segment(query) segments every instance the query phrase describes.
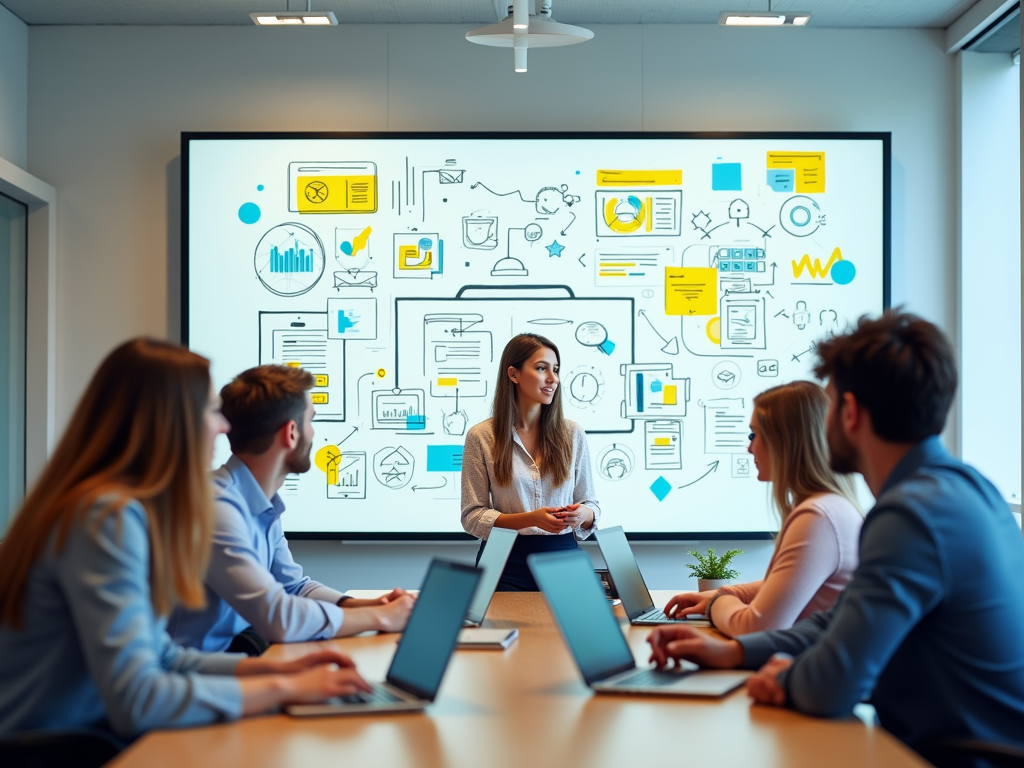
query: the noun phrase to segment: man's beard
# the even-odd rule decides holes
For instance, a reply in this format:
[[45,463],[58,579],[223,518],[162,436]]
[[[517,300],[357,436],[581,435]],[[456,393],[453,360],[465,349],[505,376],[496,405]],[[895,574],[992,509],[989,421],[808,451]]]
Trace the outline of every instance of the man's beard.
[[310,470],[311,466],[311,460],[310,455],[312,444],[312,439],[304,440],[300,439],[300,441],[288,456],[285,461],[285,467],[289,474],[301,474]]
[[840,423],[839,408],[833,408],[832,415],[826,426],[826,434],[829,451],[829,465],[832,470],[841,474],[850,474],[859,470],[856,451],[853,445],[843,434]]

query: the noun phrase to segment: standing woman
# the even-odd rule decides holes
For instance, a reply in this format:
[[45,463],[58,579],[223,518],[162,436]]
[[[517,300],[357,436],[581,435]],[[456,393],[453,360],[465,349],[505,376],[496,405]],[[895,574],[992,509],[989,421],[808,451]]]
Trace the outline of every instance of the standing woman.
[[754,397],[749,450],[753,456],[759,480],[771,483],[774,504],[781,518],[781,526],[764,580],[721,588],[716,591],[685,593],[673,597],[665,607],[666,615],[680,617],[693,613],[706,613],[713,626],[728,637],[774,629],[785,629],[816,612],[832,607],[858,566],[859,535],[862,522],[851,477],[831,470],[826,432],[828,397],[820,386],[810,381],[796,381],[769,389]]
[[22,731],[51,731],[91,727],[131,739],[150,729],[202,725],[269,710],[282,703],[315,701],[368,689],[347,658],[333,650],[314,652],[292,662],[276,662],[234,654],[207,654],[175,647],[164,629],[173,606],[202,607],[213,522],[212,489],[209,472],[215,438],[229,429],[211,383],[208,360],[173,344],[138,338],[115,349],[96,371],[47,467],[12,524],[0,552],[0,736]]
[[601,511],[594,495],[587,439],[581,426],[564,418],[558,379],[560,359],[557,347],[547,338],[534,334],[521,334],[508,341],[501,358],[493,405],[493,417],[472,427],[466,436],[462,469],[462,525],[467,532],[485,541],[493,526],[519,531],[497,590],[504,591],[538,591],[525,559],[530,553],[577,549],[577,539],[585,539],[594,531]]

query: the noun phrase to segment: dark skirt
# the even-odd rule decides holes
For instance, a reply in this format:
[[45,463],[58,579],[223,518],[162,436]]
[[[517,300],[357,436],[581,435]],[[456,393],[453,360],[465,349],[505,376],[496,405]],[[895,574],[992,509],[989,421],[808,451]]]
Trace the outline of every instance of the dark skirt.
[[[521,591],[540,591],[527,564],[527,557],[531,554],[539,552],[553,552],[579,549],[574,534],[563,534],[561,535],[518,535],[510,553],[496,591],[516,592]],[[482,539],[476,560],[478,564],[486,542]]]

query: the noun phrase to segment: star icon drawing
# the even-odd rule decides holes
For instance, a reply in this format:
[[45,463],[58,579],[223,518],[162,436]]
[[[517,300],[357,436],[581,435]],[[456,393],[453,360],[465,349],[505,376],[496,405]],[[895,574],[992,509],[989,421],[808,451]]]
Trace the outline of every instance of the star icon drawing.
[[562,252],[565,246],[558,244],[556,240],[546,247],[551,258],[556,256],[561,257]]

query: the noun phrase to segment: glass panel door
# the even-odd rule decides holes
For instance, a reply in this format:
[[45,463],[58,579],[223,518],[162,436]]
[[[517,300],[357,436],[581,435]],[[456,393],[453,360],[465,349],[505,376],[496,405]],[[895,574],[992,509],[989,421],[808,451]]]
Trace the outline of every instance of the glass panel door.
[[20,505],[24,495],[25,469],[25,381],[27,209],[24,204],[0,194],[0,539],[5,533],[10,520]]

